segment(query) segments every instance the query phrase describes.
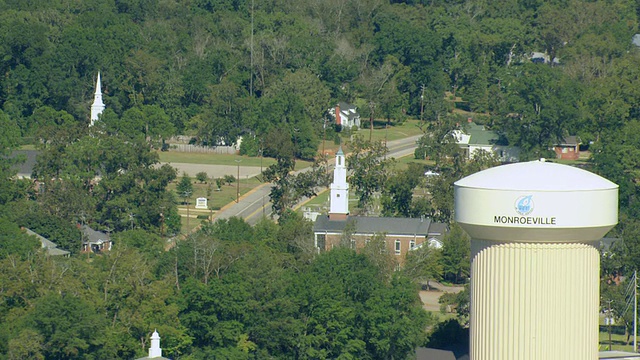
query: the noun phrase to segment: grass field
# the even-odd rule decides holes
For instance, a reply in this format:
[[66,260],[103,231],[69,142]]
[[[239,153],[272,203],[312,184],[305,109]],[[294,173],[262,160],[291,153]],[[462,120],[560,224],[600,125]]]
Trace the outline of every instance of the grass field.
[[[620,351],[633,352],[633,337],[630,338],[630,345],[626,345],[626,336],[622,334],[618,334],[612,333],[611,338],[612,350],[616,351]],[[599,336],[599,351],[609,351],[609,336],[607,331],[600,331]],[[601,330],[606,327],[602,326]]]
[[[241,196],[252,190],[254,188],[262,184],[256,177],[251,178],[241,178],[239,185],[235,182],[230,184],[225,184],[221,186],[220,191],[217,191],[217,186],[215,181],[202,184],[193,179],[194,192],[188,200],[189,214],[189,218],[187,218],[187,204],[183,203],[184,199],[177,197],[178,201],[178,211],[182,218],[182,233],[187,233],[206,219],[198,219],[197,215],[205,215],[210,216],[226,205],[235,201],[238,187]],[[197,209],[194,208],[197,197],[203,197],[208,198],[208,202],[209,210]],[[174,191],[179,178],[174,182],[168,185],[168,190]]]
[[[236,160],[241,160],[241,166],[261,167],[266,168],[270,165],[276,163],[276,159],[270,158],[250,157],[246,156],[219,154],[201,153],[185,152],[167,151],[165,152],[158,152],[159,156],[161,162],[176,163],[204,164],[209,165],[225,165],[236,166],[237,164]],[[296,160],[295,169],[298,170],[311,166],[312,163],[308,161]]]
[[[386,123],[381,120],[374,121],[374,128],[372,132],[370,132],[368,119],[361,119],[363,128],[351,133],[346,132],[340,133],[340,137],[344,151],[349,151],[350,135],[359,136],[369,141],[370,136],[372,140],[392,141],[409,137],[423,134],[418,125],[420,121],[416,120],[408,120],[399,125],[390,125],[389,127],[385,128]],[[340,144],[336,144],[330,140],[325,140],[325,152],[328,152],[332,154],[336,152],[340,146]],[[322,152],[322,143],[319,147],[319,152]]]

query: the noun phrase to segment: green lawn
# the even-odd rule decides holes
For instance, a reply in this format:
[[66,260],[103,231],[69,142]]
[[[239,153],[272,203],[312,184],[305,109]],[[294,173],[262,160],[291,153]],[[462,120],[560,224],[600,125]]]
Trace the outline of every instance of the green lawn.
[[[236,166],[237,164],[236,160],[241,160],[241,166],[261,167],[265,168],[272,164],[276,163],[275,159],[265,157],[261,159],[260,157],[253,157],[233,155],[206,153],[180,152],[174,151],[168,151],[164,152],[158,152],[159,156],[161,162],[174,163],[187,163],[213,165],[229,165]],[[312,163],[308,161],[296,160],[296,164],[295,169],[298,170],[311,166]]]
[[[611,338],[612,350],[631,352],[633,352],[633,337],[630,338],[630,345],[626,345],[626,337],[624,334],[620,334],[612,333]],[[609,336],[605,326],[601,326],[601,330],[599,334],[599,351],[609,351]]]
[[[383,140],[392,141],[422,134],[424,133],[418,128],[419,120],[408,120],[399,125],[391,125],[387,128],[385,128],[385,122],[379,119],[374,122],[374,128],[371,134],[371,140]],[[341,133],[340,136],[343,148],[345,152],[349,152],[349,147],[350,135],[355,135],[363,137],[365,140],[369,140],[370,136],[369,124],[368,119],[361,119],[362,124],[364,127],[350,134],[346,132]],[[325,151],[332,153],[336,152],[340,145],[330,140],[325,140]],[[321,152],[322,146],[322,142],[319,146],[319,151]]]
[[[226,184],[222,185],[220,191],[217,191],[217,186],[215,182],[211,182],[204,184],[198,183],[194,178],[194,192],[188,202],[190,218],[187,222],[187,206],[183,202],[184,199],[177,197],[178,201],[178,210],[182,217],[182,232],[186,233],[201,223],[204,219],[197,219],[197,215],[211,215],[211,211],[196,209],[194,207],[196,202],[195,198],[202,197],[208,198],[208,207],[213,210],[213,214],[222,207],[235,201],[237,196],[237,183]],[[253,177],[248,179],[244,178],[240,180],[239,186],[240,196],[245,194],[261,184],[262,184],[257,178]],[[169,184],[168,189],[174,191],[179,178],[174,182]],[[210,195],[206,196],[210,189]]]
[[435,162],[431,160],[417,159],[415,159],[413,155],[409,155],[409,156],[402,157],[400,158],[396,158],[396,168],[399,170],[403,170],[407,168],[409,163],[416,163],[421,165],[434,166]]
[[[407,120],[403,123],[399,125],[394,125],[392,121],[390,126],[386,128],[386,122],[381,119],[374,120],[374,127],[371,138],[374,140],[383,140],[392,141],[416,135],[420,135],[424,133],[419,129],[419,120]],[[365,139],[369,139],[370,129],[368,119],[361,119],[362,128],[355,133],[362,135]]]

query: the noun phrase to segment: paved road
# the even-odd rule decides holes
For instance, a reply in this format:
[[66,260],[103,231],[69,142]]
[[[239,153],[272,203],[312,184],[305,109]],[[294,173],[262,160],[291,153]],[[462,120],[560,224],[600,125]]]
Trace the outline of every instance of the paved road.
[[[272,184],[264,184],[241,197],[239,203],[230,203],[213,216],[217,219],[226,219],[235,216],[242,217],[250,224],[254,225],[264,216],[271,216],[272,211],[269,195]],[[416,147],[416,142],[421,136],[414,136],[407,138],[388,142],[389,153],[388,157],[398,158],[413,154]]]

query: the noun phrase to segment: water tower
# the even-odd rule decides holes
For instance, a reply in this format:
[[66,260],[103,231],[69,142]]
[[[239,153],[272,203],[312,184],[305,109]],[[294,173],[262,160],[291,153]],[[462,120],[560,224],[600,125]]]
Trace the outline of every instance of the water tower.
[[618,210],[618,186],[602,177],[574,167],[545,162],[541,160],[500,166],[477,173],[455,182],[455,219],[471,237],[471,265],[470,354],[472,360],[535,360],[598,359],[599,267],[598,241],[617,223]]

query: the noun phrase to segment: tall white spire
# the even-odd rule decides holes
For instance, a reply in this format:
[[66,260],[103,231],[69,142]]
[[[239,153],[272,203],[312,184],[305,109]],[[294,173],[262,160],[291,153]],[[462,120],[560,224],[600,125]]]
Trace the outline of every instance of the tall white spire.
[[98,116],[105,110],[105,106],[102,100],[101,83],[101,79],[100,72],[98,72],[94,97],[94,101],[91,107],[91,111],[90,126],[93,126],[96,120],[98,120]]
[[151,345],[149,349],[149,353],[148,358],[158,358],[162,357],[162,350],[160,347],[160,337],[156,329],[154,331],[151,337]]
[[346,216],[349,212],[348,208],[349,192],[349,185],[347,182],[347,171],[344,154],[341,146],[336,155],[336,162],[334,170],[334,179],[330,186],[330,211],[329,213],[330,219],[346,219]]

